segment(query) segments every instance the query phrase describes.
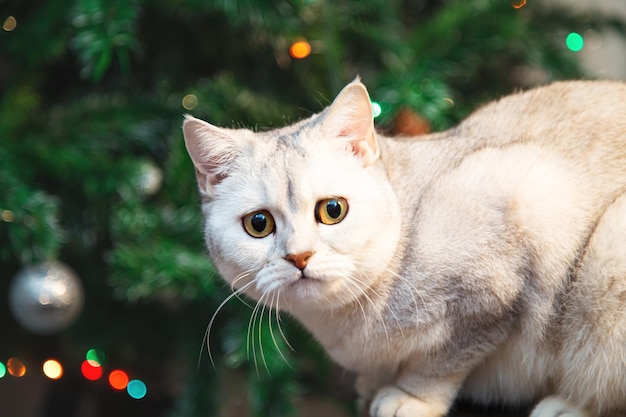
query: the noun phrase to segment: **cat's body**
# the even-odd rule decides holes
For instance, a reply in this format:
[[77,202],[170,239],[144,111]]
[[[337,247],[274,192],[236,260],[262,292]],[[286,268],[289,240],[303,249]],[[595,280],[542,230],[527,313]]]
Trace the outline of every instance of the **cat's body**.
[[[385,138],[374,133],[369,98],[361,83],[348,84],[329,109],[295,125],[265,133],[219,129],[191,117],[185,123],[185,138],[198,172],[209,252],[225,279],[255,299],[290,312],[307,327],[335,361],[359,374],[358,392],[371,403],[371,414],[376,417],[443,417],[458,394],[483,403],[538,403],[532,417],[626,416],[626,84],[603,82],[560,83],[503,99],[480,109],[456,128],[414,140]],[[271,228],[262,229],[269,215]]]

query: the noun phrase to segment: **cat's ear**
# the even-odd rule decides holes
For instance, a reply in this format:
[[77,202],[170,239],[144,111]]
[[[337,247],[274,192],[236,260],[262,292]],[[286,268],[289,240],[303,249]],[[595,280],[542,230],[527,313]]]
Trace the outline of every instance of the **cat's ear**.
[[374,162],[379,157],[379,149],[376,138],[373,120],[373,111],[369,95],[366,88],[358,79],[349,84],[340,92],[331,105],[322,123],[322,133],[324,137],[344,139],[351,147],[355,155],[361,158],[365,166]]
[[201,193],[209,197],[212,193],[214,186],[227,176],[229,169],[239,153],[237,142],[232,135],[232,130],[219,128],[199,119],[186,115],[183,124],[183,130],[186,147],[190,157],[194,164]]

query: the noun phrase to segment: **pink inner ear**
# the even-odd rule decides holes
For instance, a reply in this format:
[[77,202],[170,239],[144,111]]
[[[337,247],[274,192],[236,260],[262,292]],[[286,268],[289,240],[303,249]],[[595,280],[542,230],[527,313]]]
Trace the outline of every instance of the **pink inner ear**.
[[338,137],[347,137],[352,136],[352,130],[349,130],[345,128],[340,130]]

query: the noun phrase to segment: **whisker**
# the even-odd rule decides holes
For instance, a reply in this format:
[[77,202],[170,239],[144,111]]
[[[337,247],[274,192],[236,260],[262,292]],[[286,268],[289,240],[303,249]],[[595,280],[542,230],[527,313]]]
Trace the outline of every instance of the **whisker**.
[[[400,331],[400,332],[403,338],[404,336],[404,331],[397,316],[392,308],[390,308],[386,309],[390,312],[393,318],[396,323],[397,327]],[[372,290],[376,295],[381,296],[380,292],[376,289],[372,289]],[[381,312],[379,311],[378,310],[378,315],[382,323],[383,319],[384,320]],[[368,297],[366,293],[365,295],[369,300],[369,295]],[[387,327],[385,322],[383,326]],[[370,300],[371,303],[373,303],[373,300]]]
[[[401,281],[407,285],[412,289],[411,293],[413,301],[415,308],[416,316],[420,310],[416,296],[420,298],[423,311],[427,314],[429,314],[429,307],[426,302],[423,295],[422,291],[417,288],[415,284],[405,277],[391,270],[386,269],[385,272],[389,273],[395,278]],[[399,327],[402,332],[402,326],[399,325],[399,321],[397,317],[393,311],[393,309],[389,308],[390,313],[394,316],[394,319],[399,326]],[[366,268],[370,267],[370,264],[366,263],[358,263],[359,266]],[[419,317],[417,317],[417,318],[419,322]]]
[[[237,282],[249,276],[254,270],[255,269],[250,269],[245,271],[236,277],[231,283],[230,287],[233,292],[235,291],[235,286]],[[244,304],[249,308],[253,308],[252,307],[245,299],[241,298],[238,293],[236,297]]]
[[250,355],[250,346],[252,349],[252,355],[255,366],[257,377],[261,377],[260,376],[256,354],[255,341],[254,337],[255,333],[256,323],[256,315],[258,314],[259,308],[262,303],[263,299],[266,295],[262,295],[260,299],[257,302],[252,312],[250,317],[247,331],[246,344],[247,355],[249,361]]
[[[258,337],[259,347],[264,366],[268,374],[271,374],[269,370],[264,352],[264,345],[262,337],[262,331],[263,317],[265,312],[266,306],[265,302],[263,302],[261,311],[259,317]],[[262,298],[265,298],[265,294]],[[269,310],[268,315],[269,317]],[[269,295],[269,293],[266,294]]]
[[[271,307],[276,299],[276,304],[275,311],[278,312],[278,293],[273,294],[270,306],[270,310],[268,310],[268,319],[270,334],[274,345],[276,349],[282,358],[285,362],[291,369],[295,369],[290,363],[284,355],[278,344],[273,330],[272,324]],[[278,314],[276,314],[276,320],[278,325],[280,326],[279,321]]]
[[278,292],[277,295],[277,300],[276,304],[277,306],[275,311],[276,319],[278,326],[279,331],[283,339],[292,352],[295,352],[295,350],[289,342],[285,336],[285,335],[282,329],[281,322],[282,320],[279,313],[279,310],[278,305],[279,307],[280,292]]
[[341,285],[348,291],[352,294],[353,298],[358,304],[361,310],[364,319],[365,325],[365,337],[367,341],[369,338],[369,329],[368,318],[364,308],[361,302],[359,297],[357,295],[348,285],[344,280],[340,280]]
[[210,333],[213,324],[218,314],[221,310],[232,298],[236,297],[254,283],[254,280],[253,280],[232,293],[220,304],[214,313],[210,320],[204,335],[202,343],[198,360],[197,369],[199,369],[201,361],[202,355],[202,351],[206,342],[207,349],[212,366],[216,369],[215,363],[213,357],[211,353],[210,345],[209,341]]
[[[386,338],[388,347],[390,346],[390,340],[388,331],[386,323],[379,309],[377,309],[373,299],[365,292],[360,293],[365,299],[372,307],[372,308],[376,313],[385,333]],[[356,278],[352,276],[348,276],[347,281],[354,285],[358,287],[358,283],[356,283]]]

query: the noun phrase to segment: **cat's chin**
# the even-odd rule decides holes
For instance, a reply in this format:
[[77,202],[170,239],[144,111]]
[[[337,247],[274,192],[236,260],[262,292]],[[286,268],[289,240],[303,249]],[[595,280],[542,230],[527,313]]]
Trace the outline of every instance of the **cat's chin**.
[[348,295],[355,295],[354,290],[347,292],[345,287],[336,279],[329,279],[312,276],[303,272],[298,278],[286,284],[281,291],[286,301],[292,306],[296,303],[297,307],[307,309],[318,310],[322,309],[326,310],[340,307],[350,303],[353,299]]

